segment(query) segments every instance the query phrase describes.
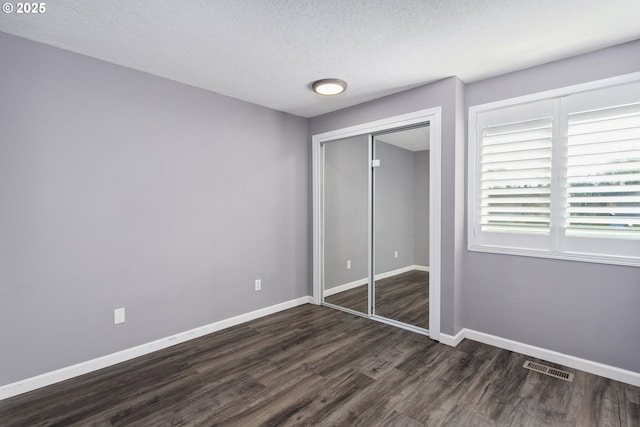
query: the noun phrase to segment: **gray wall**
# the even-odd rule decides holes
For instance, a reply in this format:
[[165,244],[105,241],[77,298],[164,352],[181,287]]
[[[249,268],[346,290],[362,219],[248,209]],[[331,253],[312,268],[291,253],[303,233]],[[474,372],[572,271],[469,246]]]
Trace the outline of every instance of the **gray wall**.
[[[306,120],[85,57],[0,33],[0,272],[0,384],[6,384],[308,294],[309,262],[309,231],[308,190],[310,172]],[[113,308],[126,307],[126,323],[113,326]],[[253,291],[255,278],[262,278],[263,291]]]
[[[640,268],[589,263],[468,252],[465,257],[464,313],[466,327],[513,340],[630,370],[640,373]],[[640,41],[630,43],[467,85],[465,102],[468,106],[600,79],[627,73],[640,71]]]
[[[456,129],[456,120],[463,111],[462,98],[462,81],[453,77],[338,111],[316,117],[309,120],[309,139],[313,135],[420,110],[440,106],[442,110],[442,174],[441,187],[442,197],[441,248],[441,332],[454,335],[462,326],[462,276],[462,256],[454,256],[463,250],[464,241],[458,238],[464,233],[464,162],[464,135]],[[456,168],[462,168],[462,174],[456,175]],[[455,214],[456,208],[462,211],[460,215]]]
[[[367,135],[363,135],[329,142],[324,145],[325,160],[324,181],[324,276],[325,290],[368,277],[368,225],[369,221],[368,204],[369,164],[369,143]],[[346,260],[351,260],[351,269],[346,268]]]
[[430,159],[428,150],[413,152],[414,191],[415,210],[414,221],[414,265],[429,266],[429,226],[430,216],[429,206],[430,184]]
[[[380,160],[381,166],[374,169],[375,175],[374,190],[375,270],[376,274],[384,273],[414,264],[414,245],[415,189],[413,152],[381,141],[376,138],[375,142],[376,158]],[[398,258],[395,258],[394,251],[398,251]]]

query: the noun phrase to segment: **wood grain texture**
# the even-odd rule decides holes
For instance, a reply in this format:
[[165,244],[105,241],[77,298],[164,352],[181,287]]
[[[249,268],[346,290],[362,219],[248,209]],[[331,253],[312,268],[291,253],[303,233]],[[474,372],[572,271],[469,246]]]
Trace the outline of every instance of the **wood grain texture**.
[[[429,309],[429,272],[414,270],[375,281],[375,314],[421,328],[428,329]],[[325,298],[326,302],[342,307],[348,308],[363,313],[367,313],[367,299],[368,285],[366,284]]]
[[306,425],[341,426],[640,426],[640,388],[543,362],[575,373],[575,382],[569,383],[522,368],[526,356],[467,340],[455,348],[442,345],[423,336],[325,307],[305,305],[246,323],[95,372],[0,402],[0,426],[302,426]]

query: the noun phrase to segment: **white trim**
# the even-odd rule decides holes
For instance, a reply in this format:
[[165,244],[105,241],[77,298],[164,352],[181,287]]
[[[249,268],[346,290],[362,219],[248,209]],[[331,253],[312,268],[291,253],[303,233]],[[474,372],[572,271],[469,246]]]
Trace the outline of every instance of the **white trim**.
[[[368,160],[370,163],[368,170],[368,178],[367,201],[368,206],[367,247],[367,262],[368,268],[367,275],[368,279],[373,277],[375,282],[375,264],[376,260],[375,253],[375,234],[374,230],[376,222],[374,203],[374,196],[375,198],[374,188],[376,176],[373,166],[373,161],[375,157],[376,146],[375,141],[375,136],[370,132],[367,137],[368,141]],[[376,288],[370,282],[367,291],[367,315],[370,319],[374,312]]]
[[333,295],[344,292],[357,287],[365,285],[368,283],[368,278],[364,278],[354,281],[350,282],[330,288],[324,291],[324,297],[332,296]]
[[532,249],[491,246],[484,246],[480,244],[468,245],[468,251],[510,255],[552,259],[574,261],[588,262],[593,263],[615,265],[629,266],[636,267],[640,266],[640,260],[628,257],[592,254],[588,254],[568,252],[563,252],[537,251]]
[[321,237],[321,220],[322,196],[323,192],[321,186],[323,181],[321,171],[321,147],[320,143],[313,140],[312,147],[312,215],[312,248],[313,258],[312,267],[313,275],[312,280],[313,288],[313,292],[312,296],[314,304],[320,305],[322,301],[322,294],[321,290],[322,284],[322,267],[323,261]]
[[455,347],[462,342],[462,341],[465,337],[465,333],[466,329],[462,328],[456,335],[452,336],[447,334],[441,333],[440,336],[440,343],[453,347]]
[[[368,278],[364,278],[354,281],[350,282],[340,285],[329,288],[324,291],[324,297],[326,297],[350,290],[359,286],[366,285],[368,282]],[[415,265],[411,265],[409,266],[387,272],[381,273],[376,275],[374,279],[378,280],[386,278],[407,272],[415,270],[428,272],[430,267]]]
[[312,136],[312,169],[313,241],[312,245],[313,259],[313,300],[315,304],[320,304],[322,300],[322,280],[321,273],[322,250],[320,213],[322,192],[321,159],[321,144],[328,141],[371,133],[425,122],[429,122],[430,134],[430,245],[431,249],[429,263],[430,267],[429,308],[429,335],[433,340],[438,340],[440,332],[441,264],[441,182],[441,135],[442,107],[431,108],[318,134]]
[[407,126],[423,122],[430,121],[430,117],[441,115],[441,107],[435,107],[406,114],[387,118],[358,125],[318,134],[312,136],[312,141],[318,143],[355,136],[386,130],[398,127]]
[[313,302],[311,296],[305,296],[226,319],[130,348],[43,374],[15,382],[0,386],[0,401],[14,396],[69,379],[107,367],[175,345],[233,326],[298,306]]
[[375,280],[379,280],[394,276],[415,270],[422,271],[429,271],[429,268],[425,266],[413,265],[408,266],[386,272],[375,274]]
[[463,329],[454,337],[446,335],[446,339],[440,342],[454,346],[460,343],[464,337],[465,338],[522,354],[583,371],[589,373],[640,387],[640,373],[573,356],[547,349],[515,341],[489,334],[469,329]]
[[429,280],[429,336],[434,340],[439,340],[441,315],[441,250],[442,182],[442,163],[441,108],[438,106],[430,123],[430,192],[429,201],[430,205],[429,242],[430,251],[429,256],[430,275]]

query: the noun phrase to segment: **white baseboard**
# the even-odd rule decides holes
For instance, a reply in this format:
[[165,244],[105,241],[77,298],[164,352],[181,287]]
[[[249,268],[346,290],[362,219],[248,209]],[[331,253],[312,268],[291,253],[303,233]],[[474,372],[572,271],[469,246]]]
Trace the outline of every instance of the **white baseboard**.
[[466,329],[462,329],[454,336],[449,335],[442,333],[440,333],[439,340],[440,343],[450,346],[455,347],[465,338],[465,333]]
[[423,271],[429,271],[429,268],[425,266],[413,265],[408,266],[404,267],[394,270],[377,274],[376,274],[374,279],[379,280],[397,275],[410,271],[416,270]]
[[522,354],[583,371],[589,373],[640,387],[640,373],[573,356],[515,341],[469,329],[463,329],[453,336],[440,333],[440,342],[455,347],[465,338]]
[[340,285],[324,290],[324,296],[326,297],[343,292],[347,291],[354,288],[364,285],[368,284],[368,278],[363,278],[365,279],[360,279],[355,281]]
[[[363,278],[355,281],[333,287],[325,290],[324,295],[326,297],[352,289],[359,286],[366,285],[368,282],[368,278]],[[410,271],[414,270],[423,271],[429,271],[429,267],[425,266],[413,265],[402,267],[402,268],[390,271],[377,274],[375,277],[376,280],[379,280],[390,277]]]
[[308,303],[312,303],[312,296],[306,296],[222,320],[157,340],[94,359],[5,385],[0,385],[0,400],[8,398],[91,372],[144,355],[242,323]]

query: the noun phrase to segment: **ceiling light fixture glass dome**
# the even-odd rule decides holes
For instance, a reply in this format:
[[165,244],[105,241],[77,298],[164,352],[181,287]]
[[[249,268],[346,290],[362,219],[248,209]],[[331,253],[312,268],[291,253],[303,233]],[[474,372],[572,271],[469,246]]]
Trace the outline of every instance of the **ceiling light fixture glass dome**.
[[316,81],[312,84],[312,88],[315,93],[328,96],[337,95],[344,92],[347,87],[347,83],[340,79],[330,78],[332,79],[324,79]]

